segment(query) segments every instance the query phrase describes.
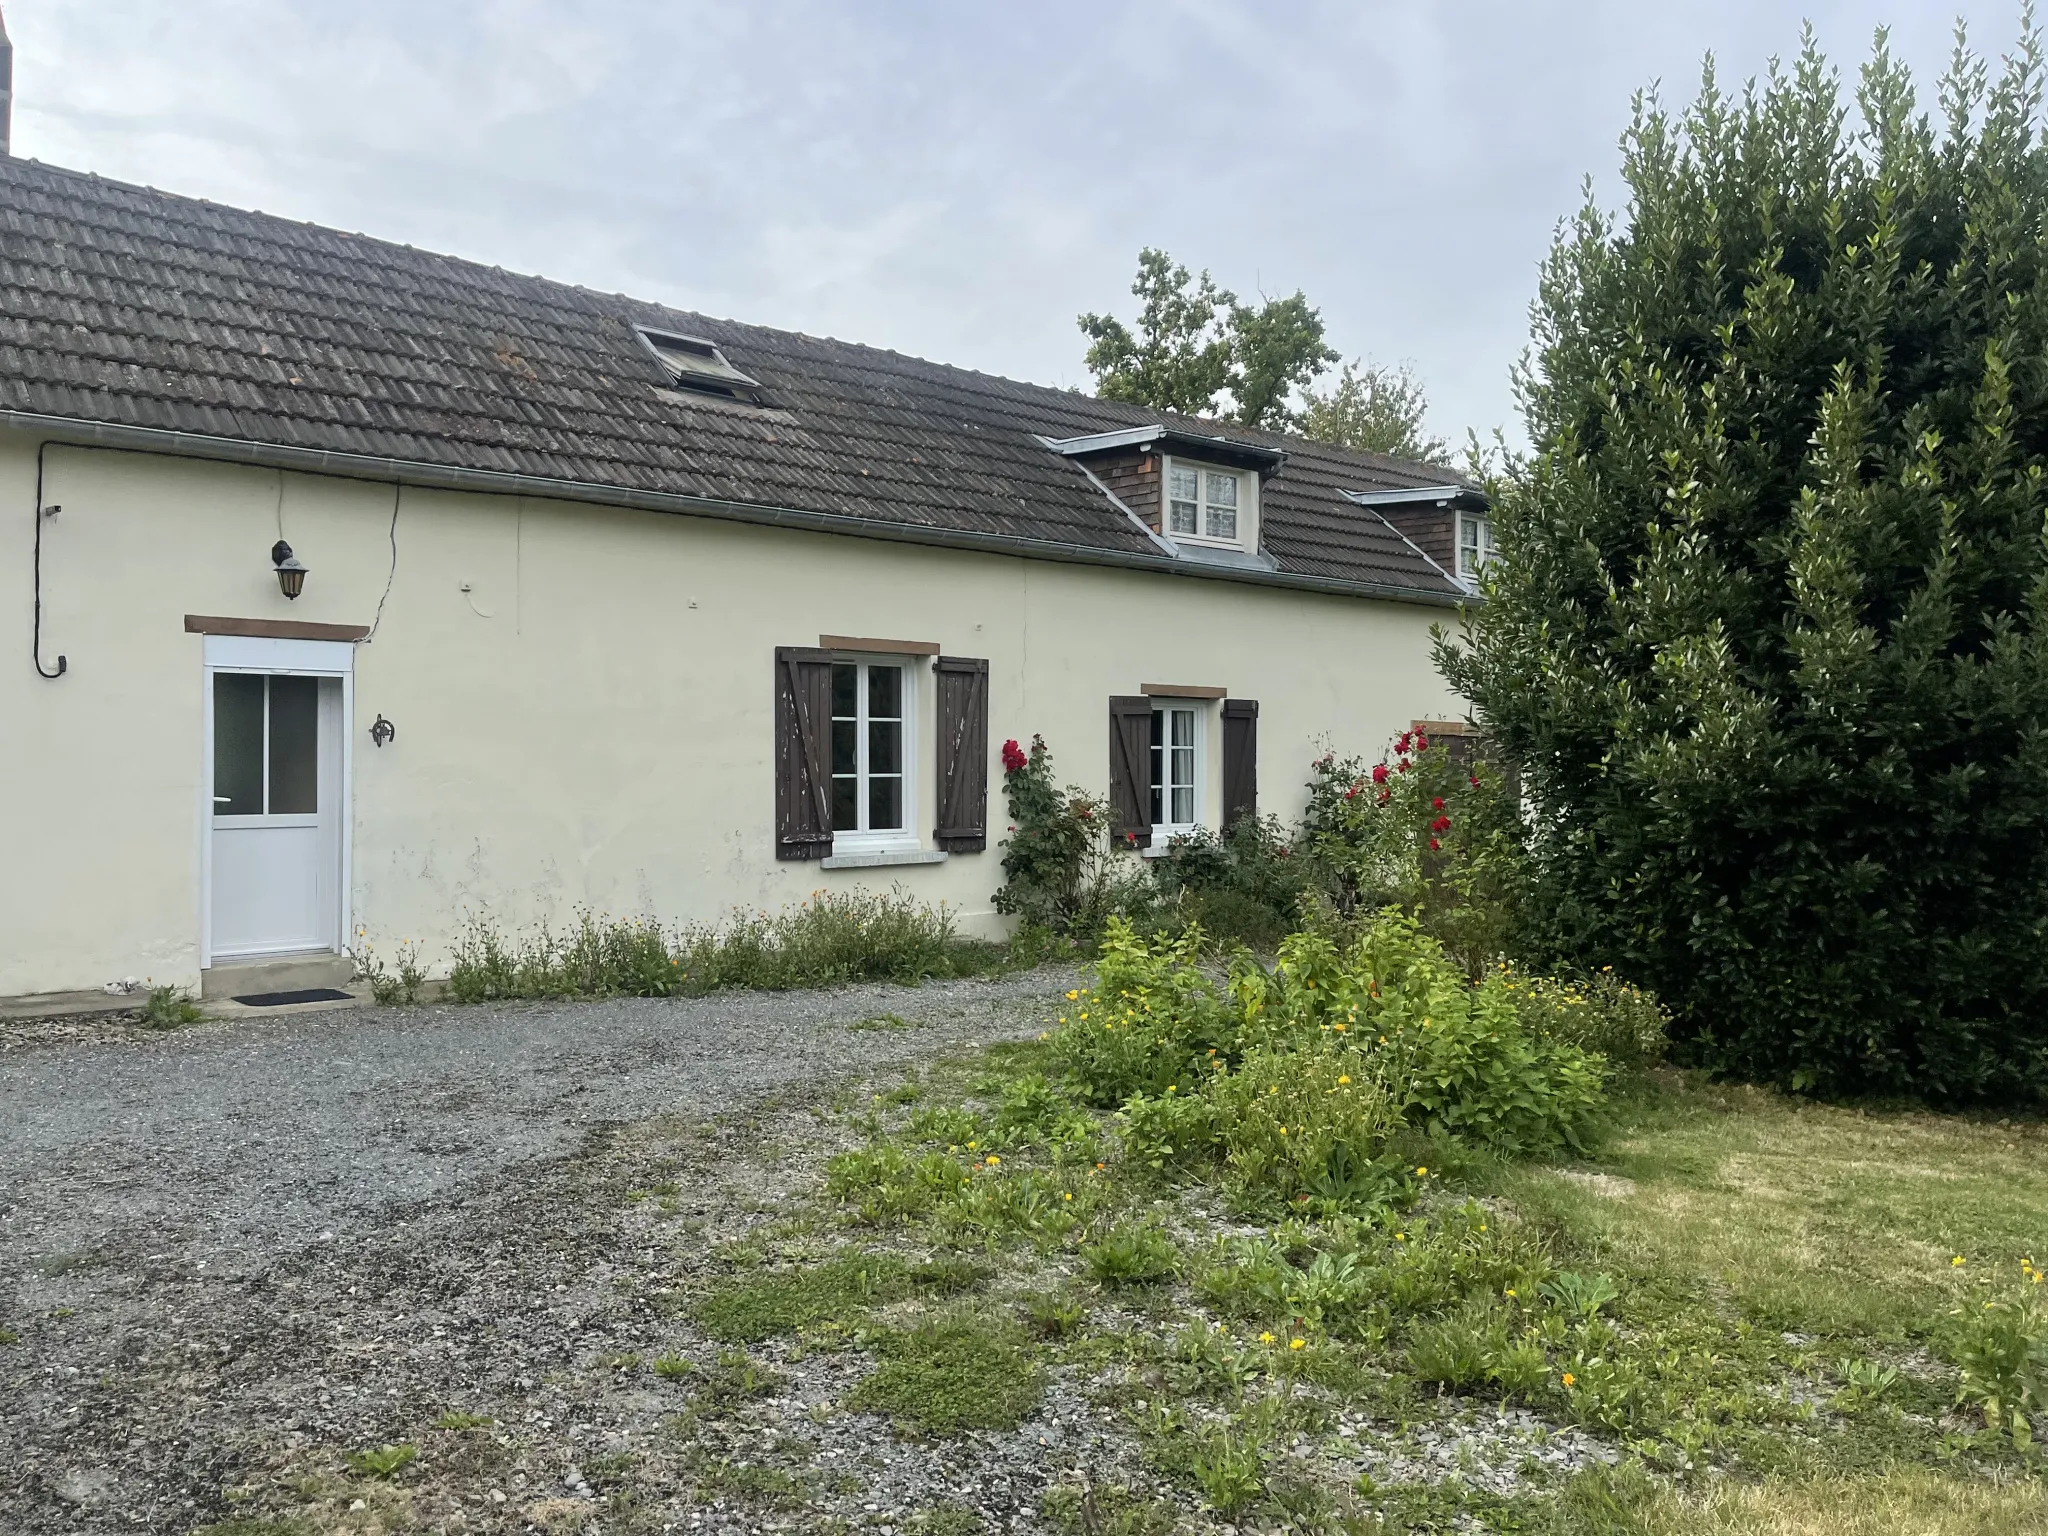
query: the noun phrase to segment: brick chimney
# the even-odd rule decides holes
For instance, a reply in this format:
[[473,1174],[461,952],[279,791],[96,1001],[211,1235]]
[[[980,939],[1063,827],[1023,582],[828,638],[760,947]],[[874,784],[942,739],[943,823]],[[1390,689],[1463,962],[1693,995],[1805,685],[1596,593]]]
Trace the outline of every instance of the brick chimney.
[[0,16],[0,156],[11,155],[11,118],[13,49],[5,31],[4,16]]

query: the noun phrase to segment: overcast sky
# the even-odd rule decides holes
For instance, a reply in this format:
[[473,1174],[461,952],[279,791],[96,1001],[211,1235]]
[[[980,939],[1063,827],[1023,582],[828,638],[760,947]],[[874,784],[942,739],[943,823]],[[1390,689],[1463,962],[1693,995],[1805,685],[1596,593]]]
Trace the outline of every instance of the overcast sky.
[[1513,423],[1508,368],[1522,347],[1537,263],[1588,173],[1612,202],[1617,141],[1634,90],[1663,80],[1666,100],[1690,98],[1708,50],[1731,83],[1796,50],[1800,14],[1811,16],[1831,57],[1852,71],[1880,23],[1931,93],[1960,11],[1980,52],[2001,53],[2016,35],[2017,0],[1874,0],[1794,6],[1779,0],[1624,0],[1347,3],[900,0],[865,4],[778,0],[3,0],[16,51],[14,153],[749,321],[851,339],[1030,380],[1086,385],[1078,311],[1134,308],[1127,292],[1139,246],[1155,243],[1245,295],[1306,290],[1344,352],[1415,364],[1428,384],[1440,434]]

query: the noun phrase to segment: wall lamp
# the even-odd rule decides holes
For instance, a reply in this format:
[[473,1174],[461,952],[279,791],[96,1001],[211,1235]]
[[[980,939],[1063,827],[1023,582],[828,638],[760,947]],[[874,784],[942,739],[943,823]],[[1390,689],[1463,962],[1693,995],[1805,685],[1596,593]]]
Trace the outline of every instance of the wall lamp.
[[308,569],[294,556],[290,545],[281,539],[274,544],[271,554],[282,594],[288,599],[294,600],[301,594]]

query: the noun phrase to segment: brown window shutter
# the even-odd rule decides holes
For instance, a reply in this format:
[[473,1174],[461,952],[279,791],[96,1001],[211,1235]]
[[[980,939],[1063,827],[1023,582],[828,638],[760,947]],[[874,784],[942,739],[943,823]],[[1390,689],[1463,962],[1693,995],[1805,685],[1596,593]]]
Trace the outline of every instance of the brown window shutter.
[[933,837],[939,850],[957,853],[985,851],[988,790],[988,660],[940,655],[935,661],[937,733],[937,784],[938,814]]
[[776,858],[783,860],[805,860],[826,858],[832,851],[830,727],[832,653],[814,648],[778,647],[775,654],[775,744]]
[[1257,726],[1259,707],[1256,700],[1229,698],[1221,706],[1222,723],[1223,825],[1227,829],[1244,817],[1257,815]]
[[1148,847],[1152,841],[1152,825],[1149,807],[1151,768],[1152,699],[1142,696],[1115,696],[1109,699],[1109,794],[1113,838],[1119,847]]

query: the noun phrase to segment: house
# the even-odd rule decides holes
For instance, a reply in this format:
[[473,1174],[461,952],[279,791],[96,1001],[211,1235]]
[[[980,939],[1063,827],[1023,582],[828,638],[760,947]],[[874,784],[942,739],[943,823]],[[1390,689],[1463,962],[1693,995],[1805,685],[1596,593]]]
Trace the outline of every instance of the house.
[[1133,858],[1252,807],[1291,815],[1317,744],[1374,752],[1409,722],[1463,714],[1430,663],[1430,626],[1456,618],[1460,539],[1482,558],[1485,502],[1441,470],[1014,382],[852,344],[743,325],[15,159],[0,158],[0,508],[0,585],[25,651],[0,672],[5,749],[0,817],[0,997],[88,990],[129,975],[235,994],[338,967],[352,935],[415,940],[442,966],[466,912],[518,928],[592,909],[698,920],[845,887],[898,887],[988,927],[1000,874],[1002,740],[1044,734],[1064,777],[1110,794]]

